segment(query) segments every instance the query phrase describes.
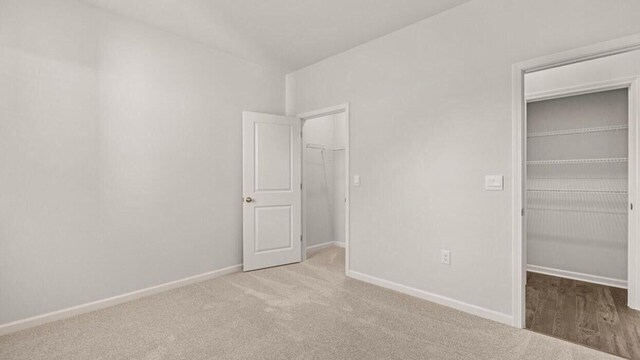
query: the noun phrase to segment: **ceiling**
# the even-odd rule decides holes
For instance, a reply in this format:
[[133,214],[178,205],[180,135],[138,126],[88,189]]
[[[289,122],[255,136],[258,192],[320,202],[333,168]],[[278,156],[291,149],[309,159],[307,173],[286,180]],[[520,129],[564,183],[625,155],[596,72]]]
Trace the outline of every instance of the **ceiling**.
[[288,72],[296,70],[439,13],[470,0],[135,0],[83,0],[89,3],[215,47],[223,51],[255,63],[277,68]]

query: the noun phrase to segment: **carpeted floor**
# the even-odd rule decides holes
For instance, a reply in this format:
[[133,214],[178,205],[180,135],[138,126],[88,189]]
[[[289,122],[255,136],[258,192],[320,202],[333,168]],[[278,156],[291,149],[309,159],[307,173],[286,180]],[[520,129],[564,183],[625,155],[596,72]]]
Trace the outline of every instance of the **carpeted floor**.
[[519,330],[444,307],[344,277],[344,249],[332,247],[313,254],[306,263],[231,275],[177,289],[99,311],[0,337],[0,359],[65,359],[172,359],[414,359],[590,359],[613,358],[607,354],[525,330]]

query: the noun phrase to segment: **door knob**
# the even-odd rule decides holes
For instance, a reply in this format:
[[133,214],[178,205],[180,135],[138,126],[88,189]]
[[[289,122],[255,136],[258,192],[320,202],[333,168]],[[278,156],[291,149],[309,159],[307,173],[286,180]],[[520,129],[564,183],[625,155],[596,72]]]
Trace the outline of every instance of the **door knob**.
[[246,203],[250,203],[253,202],[253,199],[250,197],[246,197],[245,200]]

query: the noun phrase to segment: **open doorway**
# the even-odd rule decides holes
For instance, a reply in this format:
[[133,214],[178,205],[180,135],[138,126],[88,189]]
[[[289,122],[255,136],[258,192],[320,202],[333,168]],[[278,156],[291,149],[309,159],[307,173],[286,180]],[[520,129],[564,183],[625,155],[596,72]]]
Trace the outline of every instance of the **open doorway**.
[[637,88],[640,75],[640,50],[595,56],[584,49],[584,59],[579,59],[573,54],[565,54],[571,63],[561,61],[563,54],[554,60],[545,59],[522,65],[518,71],[531,65],[531,71],[521,71],[522,89],[521,115],[516,139],[520,141],[517,166],[520,171],[514,176],[515,192],[521,208],[519,226],[521,241],[522,308],[515,297],[515,317],[523,316],[521,325],[528,329],[628,358],[640,358],[640,314],[637,293],[638,263],[637,216],[634,207],[637,189],[638,95]]
[[330,247],[346,248],[345,261],[348,269],[348,244],[349,168],[349,121],[348,107],[344,105],[320,110],[298,116],[302,119],[302,176],[303,180],[302,197],[303,208],[302,221],[303,240],[302,249],[302,256],[303,260],[317,252]]

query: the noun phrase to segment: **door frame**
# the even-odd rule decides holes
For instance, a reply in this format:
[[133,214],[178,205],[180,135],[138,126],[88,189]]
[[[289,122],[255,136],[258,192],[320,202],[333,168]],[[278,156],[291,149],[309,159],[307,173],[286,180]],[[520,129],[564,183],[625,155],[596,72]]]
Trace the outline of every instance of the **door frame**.
[[[345,195],[346,199],[345,206],[345,274],[349,273],[350,260],[349,262],[350,246],[350,155],[350,106],[348,102],[343,104],[324,108],[298,114],[297,117],[302,121],[302,132],[304,128],[305,121],[321,117],[343,113],[345,114],[346,128],[347,135],[346,137],[345,160]],[[303,235],[302,242],[302,261],[307,260],[307,219],[305,210],[306,198],[306,191],[304,183],[304,138],[302,144],[302,171],[303,177],[302,200],[302,231]]]
[[[526,200],[524,189],[526,178],[526,102],[524,90],[524,78],[525,74],[580,62],[628,52],[640,49],[640,34],[628,36],[518,63],[512,65],[512,196],[512,305],[513,327],[524,328],[526,315],[525,293],[526,275]],[[629,211],[628,286],[629,306],[635,308],[640,307],[640,245],[636,234],[640,219],[638,211]],[[633,128],[630,120],[629,127],[629,137],[635,139],[633,147],[630,140],[629,149],[629,202],[637,203],[638,180],[637,151],[636,146],[640,137],[637,126]],[[636,101],[630,101],[629,116],[634,118],[634,125],[639,114],[640,108],[637,103],[638,99],[638,83],[636,78],[629,86],[629,96]],[[632,184],[631,179],[636,179]]]

